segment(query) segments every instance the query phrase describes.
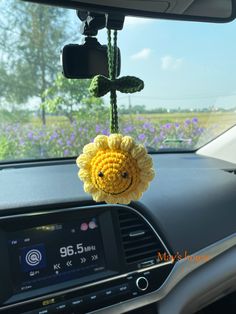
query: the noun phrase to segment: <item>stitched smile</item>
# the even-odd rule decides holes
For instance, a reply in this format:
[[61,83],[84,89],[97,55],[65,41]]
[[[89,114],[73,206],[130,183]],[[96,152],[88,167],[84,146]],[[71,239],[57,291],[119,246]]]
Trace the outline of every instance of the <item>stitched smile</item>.
[[132,177],[130,183],[131,184],[129,184],[127,188],[126,187],[123,191],[116,193],[111,193],[106,191],[102,189],[101,190],[106,193],[112,195],[118,195],[123,193],[127,191],[131,186],[133,182]]

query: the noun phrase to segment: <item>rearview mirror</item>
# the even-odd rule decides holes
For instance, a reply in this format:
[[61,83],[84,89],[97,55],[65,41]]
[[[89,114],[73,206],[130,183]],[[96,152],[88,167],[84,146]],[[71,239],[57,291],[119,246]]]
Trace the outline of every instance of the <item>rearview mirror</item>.
[[125,15],[156,18],[182,20],[202,21],[211,22],[227,22],[232,21],[235,17],[235,0],[81,0],[22,0],[26,1],[57,6],[81,10],[103,13],[119,13]]

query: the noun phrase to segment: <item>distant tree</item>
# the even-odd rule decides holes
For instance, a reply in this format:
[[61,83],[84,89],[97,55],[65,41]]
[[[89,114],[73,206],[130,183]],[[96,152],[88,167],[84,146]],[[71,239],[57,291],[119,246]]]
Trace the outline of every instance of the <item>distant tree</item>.
[[127,107],[125,105],[121,105],[120,108],[120,113],[127,114],[139,114],[146,113],[147,111],[146,107],[144,106],[146,105],[134,105]]
[[24,3],[20,1],[6,0],[1,0],[0,9],[0,50],[2,51],[0,67],[0,72],[1,78],[0,83],[2,87],[8,93],[4,93],[0,87],[1,96],[6,98],[10,102],[15,102],[19,104],[26,102],[33,97],[37,97],[41,103],[41,116],[43,124],[46,124],[45,109],[44,105],[45,100],[44,91],[50,86],[50,82],[54,79],[59,70],[60,64],[59,65],[60,49],[62,44],[67,37],[66,11],[57,8],[34,4]]
[[104,104],[102,98],[95,98],[90,95],[88,88],[90,84],[90,80],[78,80],[68,79],[64,78],[62,74],[58,74],[53,84],[46,90],[44,94],[45,99],[44,105],[50,113],[57,113],[63,115],[67,117],[71,123],[74,121],[75,117],[79,115],[84,117],[87,115],[94,116],[99,110],[104,108]]

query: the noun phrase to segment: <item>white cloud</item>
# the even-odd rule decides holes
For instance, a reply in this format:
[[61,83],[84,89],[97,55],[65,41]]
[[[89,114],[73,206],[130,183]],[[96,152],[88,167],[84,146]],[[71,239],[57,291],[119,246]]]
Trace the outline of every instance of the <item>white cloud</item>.
[[154,21],[152,20],[154,19],[140,18],[130,16],[126,17],[125,18],[125,26],[134,26],[148,24]]
[[161,66],[163,70],[175,70],[181,67],[183,63],[183,59],[181,58],[175,58],[169,55],[167,55],[161,58]]
[[147,48],[143,48],[142,50],[132,55],[131,58],[133,60],[145,60],[149,58],[151,51],[151,49]]

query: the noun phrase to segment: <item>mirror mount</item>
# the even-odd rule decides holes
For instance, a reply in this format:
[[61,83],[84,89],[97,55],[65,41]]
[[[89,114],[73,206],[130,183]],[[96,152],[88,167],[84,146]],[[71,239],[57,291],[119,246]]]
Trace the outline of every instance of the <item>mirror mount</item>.
[[118,31],[123,29],[124,24],[125,16],[121,14],[109,13],[110,14],[106,14],[106,28],[109,29],[116,30]]
[[89,36],[97,36],[99,30],[106,28],[116,30],[122,30],[123,28],[125,16],[124,15],[116,14],[105,14],[86,11],[81,11],[77,10],[77,15],[82,22],[82,23],[80,31],[82,35]]
[[94,12],[77,11],[77,15],[82,22],[81,28],[80,29],[80,33],[85,36],[96,36],[98,33],[98,31],[104,28],[106,24],[106,19],[105,14],[93,13]]

